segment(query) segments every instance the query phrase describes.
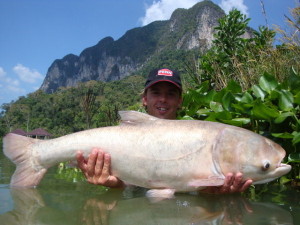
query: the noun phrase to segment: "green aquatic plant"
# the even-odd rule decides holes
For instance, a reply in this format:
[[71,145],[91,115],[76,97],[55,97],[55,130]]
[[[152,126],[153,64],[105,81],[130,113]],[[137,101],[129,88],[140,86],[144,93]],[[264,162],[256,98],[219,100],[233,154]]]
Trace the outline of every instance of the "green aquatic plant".
[[181,119],[195,119],[220,122],[245,128],[253,131],[269,138],[283,146],[287,153],[286,161],[293,166],[293,170],[287,177],[291,179],[299,179],[300,149],[300,122],[299,118],[300,114],[300,76],[295,70],[291,69],[289,77],[284,82],[279,82],[275,77],[270,74],[265,72],[260,78],[258,84],[254,85],[246,91],[242,91],[241,86],[235,81],[230,81],[226,87],[218,91],[214,90],[208,81],[202,83],[195,89],[188,90],[184,95],[184,99],[180,115]]

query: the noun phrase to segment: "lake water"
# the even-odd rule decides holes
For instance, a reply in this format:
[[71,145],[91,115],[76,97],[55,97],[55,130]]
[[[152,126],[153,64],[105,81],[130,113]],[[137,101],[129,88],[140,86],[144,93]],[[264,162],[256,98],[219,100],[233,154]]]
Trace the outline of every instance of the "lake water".
[[[145,190],[141,189],[128,190],[104,190],[100,187],[82,182],[75,183],[57,178],[56,173],[56,168],[50,170],[37,188],[26,188],[18,189],[9,187],[10,178],[14,170],[15,166],[4,157],[1,149],[0,158],[0,224],[11,225],[33,225],[86,224],[90,225],[97,224],[139,225],[144,224],[154,225],[211,224],[265,224],[300,224],[300,192],[295,188],[274,186],[264,189],[252,190],[242,196],[238,194],[232,195],[177,194],[174,199],[156,200],[149,200],[144,195]],[[265,192],[258,196],[257,192]]]

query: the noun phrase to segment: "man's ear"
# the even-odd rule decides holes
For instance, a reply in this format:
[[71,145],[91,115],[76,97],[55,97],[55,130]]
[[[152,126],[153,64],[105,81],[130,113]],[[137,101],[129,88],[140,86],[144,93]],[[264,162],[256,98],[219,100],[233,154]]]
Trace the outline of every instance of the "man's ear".
[[143,95],[142,100],[143,106],[147,106],[147,99],[146,95]]

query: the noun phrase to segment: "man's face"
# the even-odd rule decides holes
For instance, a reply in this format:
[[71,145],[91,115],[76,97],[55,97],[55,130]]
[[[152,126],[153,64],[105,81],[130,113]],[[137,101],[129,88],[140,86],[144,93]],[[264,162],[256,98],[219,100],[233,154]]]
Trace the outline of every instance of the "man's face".
[[146,93],[143,97],[143,105],[147,107],[147,111],[150,115],[163,119],[176,119],[176,113],[182,102],[182,98],[179,89],[173,84],[169,82],[158,82],[147,89]]

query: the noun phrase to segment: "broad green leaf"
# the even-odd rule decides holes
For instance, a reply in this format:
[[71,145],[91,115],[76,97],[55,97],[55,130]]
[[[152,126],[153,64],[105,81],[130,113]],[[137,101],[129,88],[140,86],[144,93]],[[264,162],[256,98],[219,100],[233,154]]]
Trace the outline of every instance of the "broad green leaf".
[[231,120],[222,120],[223,123],[224,121],[224,123],[232,125],[241,127],[242,126],[250,123],[250,119],[248,118],[235,118]]
[[215,118],[219,120],[231,120],[232,118],[232,116],[230,112],[226,111],[221,111],[223,112],[217,112]]
[[286,133],[272,133],[272,137],[273,136],[278,138],[291,139],[295,136],[290,133],[284,132]]
[[210,108],[215,112],[219,112],[223,111],[223,107],[222,107],[221,103],[215,102],[211,101],[213,102],[210,102]]
[[240,121],[228,120],[227,120],[221,120],[221,122],[231,125],[240,127],[244,124]]
[[209,81],[204,81],[206,82],[202,82],[199,87],[199,88],[195,90],[199,93],[204,93],[208,91],[210,86]]
[[300,142],[300,132],[293,132],[294,137],[292,141],[292,142],[294,145]]
[[181,118],[179,119],[182,120],[193,120],[195,119],[187,115],[186,115]]
[[279,102],[279,108],[284,111],[291,111],[289,110],[293,109],[293,105],[294,99],[292,93],[286,90],[282,90],[280,91]]
[[289,154],[288,158],[288,162],[293,162],[300,163],[300,153],[292,153],[290,154]]
[[240,101],[244,103],[252,103],[253,102],[253,98],[251,94],[247,92],[245,92],[242,97]]
[[253,116],[257,118],[258,119],[263,119],[269,121],[276,118],[280,116],[280,112],[275,109],[271,108],[260,102],[256,102],[254,105],[252,112]]
[[266,95],[266,94],[259,86],[255,85],[253,85],[252,90],[254,94],[257,98],[261,98],[263,101],[264,99]]
[[287,80],[288,80],[288,82],[291,92],[296,93],[300,91],[300,75],[296,73],[296,71],[292,68],[291,74],[290,75]]
[[254,106],[250,104],[238,103],[237,104],[233,104],[231,105],[235,110],[235,111],[245,114],[245,113],[248,114],[250,110],[250,109]]
[[216,91],[214,90],[212,90],[208,92],[205,96],[203,100],[204,103],[207,104],[208,104],[212,101],[213,101],[215,94],[216,96]]
[[273,90],[269,93],[269,97],[267,98],[270,98],[272,100],[278,100],[280,96],[280,90],[279,92],[276,88],[275,90]]
[[214,95],[213,97],[213,101],[221,103],[222,101],[223,96],[227,93],[226,89],[223,89],[221,90]]
[[294,103],[298,104],[299,106],[300,104],[300,91],[295,95],[294,99]]
[[243,125],[249,124],[251,122],[250,118],[234,118],[233,121],[241,122]]
[[240,85],[236,82],[234,80],[230,80],[226,88],[225,88],[226,90],[231,92],[234,93],[238,93],[242,91],[242,89]]
[[281,176],[283,177],[280,177],[279,181],[281,185],[284,185],[290,182],[292,180],[290,179],[289,179],[285,176]]
[[271,93],[271,91],[275,89],[278,85],[278,83],[274,77],[274,76],[271,75],[265,72],[263,76],[259,78],[259,84],[262,90],[266,91],[267,93]]
[[217,122],[216,117],[216,113],[212,113],[204,120],[206,121],[210,121]]
[[285,119],[291,116],[294,116],[295,114],[291,112],[285,112],[287,113],[283,113],[278,116],[274,121],[275,124],[279,124],[285,121]]
[[209,109],[199,109],[197,112],[198,115],[207,115],[212,111]]
[[235,100],[235,98],[231,92],[227,92],[223,97],[222,100],[222,104],[225,110],[230,111],[231,111],[231,105]]

